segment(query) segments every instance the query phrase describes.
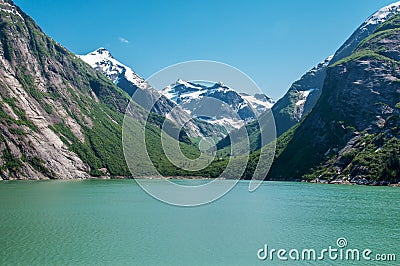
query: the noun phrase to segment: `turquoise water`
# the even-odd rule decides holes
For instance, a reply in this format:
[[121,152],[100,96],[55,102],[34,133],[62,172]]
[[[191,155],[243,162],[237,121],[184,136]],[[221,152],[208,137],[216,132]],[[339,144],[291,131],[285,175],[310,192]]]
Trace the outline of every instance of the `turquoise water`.
[[[370,249],[377,253],[396,253],[398,262],[383,262],[379,265],[400,265],[400,188],[373,187],[274,182],[264,183],[255,193],[248,193],[248,182],[242,181],[228,194],[219,200],[205,206],[192,208],[174,207],[160,202],[147,195],[133,180],[89,180],[85,181],[0,182],[0,265],[52,265],[57,264],[80,265],[245,265],[283,265],[324,264],[328,265],[347,264],[327,260],[315,262],[283,262],[276,259],[261,261],[257,258],[257,251],[266,244],[272,248],[299,249],[312,248],[316,250],[336,246],[336,241],[340,236],[347,239],[349,248]],[[149,185],[159,185],[157,181],[148,180]],[[365,265],[365,261],[360,261],[354,265]],[[371,262],[366,265],[374,265],[378,262]],[[190,183],[195,181],[179,181],[185,183]]]

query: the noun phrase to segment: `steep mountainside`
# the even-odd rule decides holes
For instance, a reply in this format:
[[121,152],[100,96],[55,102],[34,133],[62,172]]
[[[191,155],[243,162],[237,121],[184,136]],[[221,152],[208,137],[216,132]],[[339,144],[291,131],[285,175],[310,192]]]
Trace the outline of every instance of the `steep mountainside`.
[[345,181],[359,183],[384,183],[400,181],[400,120],[399,116],[400,102],[400,45],[400,15],[396,15],[376,28],[374,32],[360,43],[352,54],[330,66],[327,71],[327,75],[321,97],[316,106],[300,125],[282,136],[278,141],[284,147],[278,155],[268,178],[275,179],[296,179],[305,178],[331,181]]
[[[84,178],[101,175],[130,175],[125,162],[121,142],[121,128],[125,109],[129,101],[129,96],[100,73],[95,70],[47,36],[41,30],[30,17],[8,0],[0,0],[0,88],[1,94],[0,105],[0,175],[2,179],[24,178]],[[150,118],[152,125],[148,125],[149,140],[155,142],[161,136],[159,127],[165,118],[153,114]],[[138,127],[145,119],[143,110],[138,106],[133,106],[131,123]],[[159,164],[171,170],[171,168],[163,156],[157,158]],[[182,144],[187,153],[196,153],[196,149],[190,145]],[[153,145],[152,150],[162,149]]]
[[301,78],[292,84],[288,91],[272,108],[276,123],[277,130],[277,134],[280,135],[287,131],[290,128],[300,121],[302,117],[310,111],[315,105],[321,94],[323,85],[326,75],[326,70],[333,56],[329,56],[324,62],[322,62],[302,76]]
[[332,60],[331,65],[338,61],[348,56],[356,49],[360,42],[373,33],[376,28],[381,24],[392,17],[400,12],[400,1],[394,3],[384,7],[379,10],[366,19],[362,24],[338,50],[335,54]]
[[331,56],[308,72],[297,81],[292,84],[285,96],[278,101],[272,108],[276,122],[278,136],[282,134],[301,120],[302,117],[306,114],[314,107],[320,96],[326,76],[327,67],[344,58],[350,55],[359,44],[373,32],[377,27],[388,19],[400,12],[400,2],[396,2],[379,10],[370,16],[349,38],[338,50],[333,57]]

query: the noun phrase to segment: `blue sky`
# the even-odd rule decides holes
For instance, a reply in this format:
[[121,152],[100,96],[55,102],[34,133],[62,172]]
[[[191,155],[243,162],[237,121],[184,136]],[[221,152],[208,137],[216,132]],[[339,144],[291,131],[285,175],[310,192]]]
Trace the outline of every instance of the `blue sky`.
[[213,60],[232,65],[249,75],[262,89],[265,93],[277,99],[283,95],[292,83],[308,70],[334,52],[368,16],[380,8],[393,2],[388,0],[262,0],[258,1],[214,0],[191,1],[177,0],[159,1],[153,0],[131,1],[116,0],[112,1],[98,0],[14,0],[25,12],[32,16],[45,32],[74,53],[84,54],[101,47],[109,49],[114,57],[131,67],[140,75],[145,78],[169,65],[189,60]]

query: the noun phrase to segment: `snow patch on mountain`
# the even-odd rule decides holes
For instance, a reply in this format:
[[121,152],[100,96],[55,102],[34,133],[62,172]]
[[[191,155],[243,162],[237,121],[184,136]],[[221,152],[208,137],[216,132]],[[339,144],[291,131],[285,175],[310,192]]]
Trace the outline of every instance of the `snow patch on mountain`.
[[[5,5],[1,7],[0,10],[1,11],[11,14],[19,16],[22,20],[24,20],[21,14],[17,11],[16,7],[10,4],[11,3],[4,2],[3,5]],[[7,8],[4,8],[5,7]]]
[[221,82],[216,83],[210,86],[208,86],[192,82],[185,81],[179,78],[176,82],[168,86],[162,90],[162,94],[169,99],[179,104],[182,103],[187,103],[193,100],[199,99],[206,96],[213,97],[213,93],[217,92],[222,94],[233,93],[237,94],[240,99],[241,97],[241,105],[239,106],[250,105],[255,109],[260,109],[261,106],[264,112],[269,109],[273,106],[274,102],[271,98],[263,94],[250,95],[245,93],[238,93],[234,90]]
[[394,3],[389,5],[382,8],[372,15],[366,20],[364,24],[367,25],[376,24],[380,24],[385,21],[391,16],[400,12],[400,1]]
[[205,86],[178,79],[176,82],[166,87],[161,93],[167,98],[173,101],[178,104],[185,103],[189,102],[195,99],[200,99],[203,93],[204,95],[205,91]]
[[337,51],[331,63],[332,64],[350,55],[357,47],[359,43],[373,33],[376,28],[381,24],[392,17],[400,12],[400,1],[394,3],[384,7],[379,10],[366,19],[361,25],[350,37]]
[[79,55],[77,56],[90,65],[95,69],[99,70],[103,73],[112,81],[117,85],[122,77],[129,81],[137,87],[145,89],[149,87],[148,83],[131,69],[114,58],[108,50],[104,48],[100,48],[86,55]]
[[220,125],[225,127],[229,129],[230,127],[235,129],[239,129],[243,126],[245,125],[244,121],[237,119],[235,119],[224,117],[223,118],[206,120],[208,121],[207,122],[211,124]]
[[253,109],[257,112],[257,115],[260,115],[267,110],[271,109],[275,102],[269,97],[263,94],[250,95],[243,93],[239,93],[244,100],[249,104],[250,104]]
[[299,99],[296,103],[296,106],[304,105],[306,101],[310,94],[311,93],[316,89],[311,89],[304,91],[299,91],[298,94],[299,98],[300,96],[300,101]]
[[[253,121],[264,112],[268,110],[273,106],[274,102],[271,98],[263,94],[250,95],[245,93],[239,93],[221,82],[205,85],[180,79],[167,87],[161,91],[164,96],[177,104],[193,116],[198,116],[203,119],[212,124],[216,124],[233,128],[238,128],[246,123]],[[212,114],[207,117],[200,114],[208,112]]]
[[330,56],[325,59],[325,60],[321,62],[316,66],[309,71],[308,73],[313,74],[317,73],[318,72],[322,69],[327,67],[330,63],[334,56],[335,55],[330,55]]

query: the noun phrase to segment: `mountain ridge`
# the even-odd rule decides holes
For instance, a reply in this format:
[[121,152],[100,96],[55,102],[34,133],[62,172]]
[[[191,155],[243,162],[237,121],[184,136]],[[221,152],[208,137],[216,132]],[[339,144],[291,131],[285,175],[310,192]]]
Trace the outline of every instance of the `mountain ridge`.
[[[351,54],[361,41],[368,37],[377,27],[388,19],[400,12],[400,1],[398,1],[382,8],[375,12],[366,19],[351,35],[335,53],[334,55],[329,57],[312,69],[304,74],[301,78],[293,83],[286,94],[277,102],[273,108],[273,112],[276,119],[277,134],[280,136],[290,128],[299,122],[315,105],[320,97],[326,76],[327,67],[348,56]],[[313,92],[305,100],[304,104],[300,105],[295,105],[301,97],[301,92],[308,91],[313,88]]]
[[[400,91],[398,83],[400,77],[398,64],[400,59],[398,45],[400,41],[400,14],[397,14],[378,26],[372,34],[361,42],[353,53],[332,65],[328,69],[323,91],[320,99],[316,106],[302,122],[297,127],[293,129],[282,152],[278,155],[267,178],[293,180],[302,178],[327,182],[345,182],[361,184],[381,184],[398,183],[400,179],[400,150],[399,133],[400,123],[399,115],[400,101]],[[289,160],[292,167],[285,166]]]

